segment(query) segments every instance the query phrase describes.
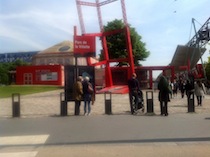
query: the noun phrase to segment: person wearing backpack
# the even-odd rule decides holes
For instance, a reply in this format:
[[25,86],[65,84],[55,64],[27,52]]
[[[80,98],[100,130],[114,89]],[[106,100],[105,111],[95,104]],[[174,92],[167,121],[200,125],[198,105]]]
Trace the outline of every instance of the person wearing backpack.
[[91,85],[89,77],[86,76],[83,83],[83,92],[84,96],[83,94],[84,98],[84,115],[90,115],[91,113],[91,103],[90,103],[92,99],[93,92],[94,92],[92,84]]

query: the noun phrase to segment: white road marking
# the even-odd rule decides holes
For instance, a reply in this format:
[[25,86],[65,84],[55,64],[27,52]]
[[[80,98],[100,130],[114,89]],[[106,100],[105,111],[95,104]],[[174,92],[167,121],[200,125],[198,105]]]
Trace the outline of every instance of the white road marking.
[[[49,136],[50,135],[29,135],[25,136],[8,136],[0,137],[0,146],[7,146],[30,145],[43,144],[45,143]],[[34,157],[36,156],[38,152],[37,151],[33,151],[29,152],[28,151],[24,152],[23,151],[19,152],[18,151],[16,152],[0,152],[0,157]]]
[[49,136],[50,135],[29,135],[25,136],[12,136],[0,137],[0,146],[16,145],[25,145],[29,144],[27,145],[40,144],[44,144]]
[[7,153],[0,153],[0,157],[35,157],[36,156],[38,152],[32,151],[34,152],[21,152]]

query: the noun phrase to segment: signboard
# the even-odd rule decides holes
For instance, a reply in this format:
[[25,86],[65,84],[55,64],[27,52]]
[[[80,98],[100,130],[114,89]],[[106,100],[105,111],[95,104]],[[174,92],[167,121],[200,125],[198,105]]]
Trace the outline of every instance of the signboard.
[[74,56],[85,57],[94,57],[95,55],[96,50],[95,45],[95,37],[93,36],[74,36]]
[[50,73],[41,74],[41,81],[57,81],[58,79],[58,73],[56,72],[48,72]]
[[53,72],[49,69],[40,69],[42,70],[39,69],[35,71],[36,73],[36,81],[57,81],[58,79],[58,72]]

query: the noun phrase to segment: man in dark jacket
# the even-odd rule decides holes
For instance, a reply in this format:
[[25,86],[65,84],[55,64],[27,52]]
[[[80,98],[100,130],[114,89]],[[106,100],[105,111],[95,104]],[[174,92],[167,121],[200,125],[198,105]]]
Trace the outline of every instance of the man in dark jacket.
[[190,80],[187,80],[187,82],[185,86],[186,93],[188,100],[190,97],[192,93],[193,95],[194,83],[195,82],[190,82]]
[[161,115],[169,116],[168,115],[168,109],[169,95],[171,91],[169,85],[168,81],[167,80],[164,76],[161,76],[160,79],[159,84],[158,82],[159,96],[160,105]]
[[[137,77],[136,73],[133,73],[132,76],[132,78],[128,80],[129,93],[129,97],[131,110],[132,115],[136,110],[137,112],[139,100],[138,95],[138,91],[140,90],[139,83],[136,77]],[[133,107],[133,97],[134,99],[135,107]]]

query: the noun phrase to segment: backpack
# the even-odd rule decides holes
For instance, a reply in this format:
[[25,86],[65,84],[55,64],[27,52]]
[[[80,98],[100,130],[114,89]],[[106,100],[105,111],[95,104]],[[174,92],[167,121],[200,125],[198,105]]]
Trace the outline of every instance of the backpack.
[[88,85],[88,91],[91,95],[94,91],[91,84],[89,82]]

